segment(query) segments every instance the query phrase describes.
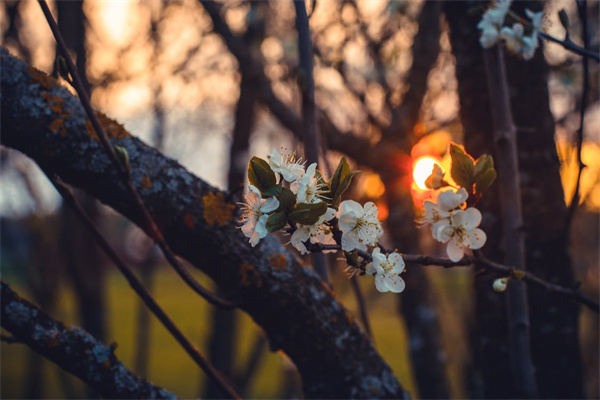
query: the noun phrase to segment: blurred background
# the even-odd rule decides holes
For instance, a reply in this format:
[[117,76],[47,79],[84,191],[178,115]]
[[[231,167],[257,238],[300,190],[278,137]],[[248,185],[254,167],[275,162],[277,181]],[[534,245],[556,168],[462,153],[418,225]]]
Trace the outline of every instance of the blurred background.
[[[52,9],[86,83],[93,105],[121,123],[130,131],[216,187],[235,189],[243,183],[246,165],[252,154],[264,158],[271,148],[303,149],[288,110],[300,115],[297,44],[293,5],[290,1],[201,3],[197,1],[51,1]],[[324,152],[321,164],[326,176],[344,154],[362,171],[346,198],[375,202],[386,225],[386,243],[403,251],[444,255],[444,250],[431,240],[428,230],[413,230],[419,207],[430,194],[422,184],[436,161],[449,170],[448,143],[464,143],[455,59],[442,2],[404,1],[319,1],[307,3],[315,55],[316,101],[321,111]],[[61,201],[35,163],[16,151],[0,146],[1,274],[14,288],[62,322],[81,326],[106,343],[118,343],[116,354],[131,370],[183,397],[220,397],[217,391],[144,307]],[[371,279],[357,279],[366,301],[375,345],[405,387],[417,398],[477,397],[476,354],[471,339],[476,322],[474,272],[466,268],[446,270],[418,267],[407,273],[409,291],[399,296],[378,294]],[[301,396],[300,380],[292,363],[281,353],[271,353],[260,329],[241,312],[224,312],[210,307],[183,284],[140,230],[111,210],[81,192],[78,196],[103,232],[149,286],[159,302],[197,346],[234,379],[244,396],[252,398],[285,398]],[[585,293],[599,297],[600,111],[597,64],[592,62],[582,157],[587,166],[582,175],[579,206],[570,226],[570,262]],[[581,106],[582,59],[554,44],[543,46],[549,74],[548,86],[565,204],[571,201],[578,169],[575,144]],[[21,345],[1,343],[1,398],[77,398],[95,396],[81,383]],[[10,1],[0,1],[0,41],[14,54],[39,69],[54,74],[56,45],[36,0]],[[598,398],[598,316],[581,307],[578,321],[585,396]],[[550,0],[544,3],[546,32],[562,38],[565,34],[556,14],[563,7],[571,17],[571,38],[580,44],[581,28],[574,0]],[[333,286],[341,302],[355,314],[359,313],[354,289],[343,273],[344,265],[333,257],[329,262]],[[598,49],[599,1],[588,1],[591,47]],[[213,29],[216,17],[223,20],[236,41],[232,45]],[[197,278],[210,287],[210,280],[197,271]],[[414,167],[424,158],[426,167]]]

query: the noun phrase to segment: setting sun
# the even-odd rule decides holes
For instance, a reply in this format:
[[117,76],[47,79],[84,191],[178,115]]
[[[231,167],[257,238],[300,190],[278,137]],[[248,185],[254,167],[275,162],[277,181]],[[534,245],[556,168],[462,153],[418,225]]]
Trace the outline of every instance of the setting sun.
[[432,172],[434,165],[437,164],[441,166],[439,162],[435,159],[429,156],[425,156],[420,158],[414,163],[413,172],[413,179],[417,187],[422,190],[426,190],[425,182]]

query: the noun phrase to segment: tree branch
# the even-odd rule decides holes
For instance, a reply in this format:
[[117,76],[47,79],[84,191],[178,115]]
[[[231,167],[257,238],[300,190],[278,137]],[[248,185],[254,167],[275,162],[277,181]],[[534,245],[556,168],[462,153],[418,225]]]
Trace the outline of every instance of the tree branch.
[[[290,255],[274,236],[269,236],[253,249],[235,225],[237,211],[224,192],[217,190],[191,174],[177,163],[133,137],[119,124],[100,114],[103,127],[113,139],[113,143],[126,149],[130,160],[132,181],[174,252],[186,258],[214,279],[226,297],[232,299],[260,325],[269,336],[271,350],[281,349],[293,360],[302,376],[305,397],[353,397],[406,397],[405,392],[358,325],[311,270],[302,267],[294,256]],[[65,182],[81,188],[140,225],[144,222],[127,189],[97,139],[78,100],[46,74],[27,66],[1,49],[0,54],[0,73],[2,118],[0,122],[2,144],[20,150],[32,158],[49,174],[55,173]]]
[[115,149],[108,138],[96,114],[92,108],[88,95],[85,90],[80,76],[76,67],[71,59],[70,54],[45,0],[38,0],[44,14],[57,42],[59,48],[65,60],[73,81],[73,86],[77,93],[96,135],[125,184],[142,217],[146,232],[158,245],[169,263],[186,283],[198,294],[212,304],[220,307],[231,308],[233,304],[211,293],[200,285],[177,259],[166,242],[161,231],[143,203],[131,180],[129,165],[125,165],[117,157]]
[[168,331],[172,335],[198,366],[202,368],[209,378],[216,382],[223,391],[229,398],[236,399],[241,399],[233,387],[231,382],[207,360],[204,357],[167,315],[148,291],[144,287],[132,271],[122,260],[98,230],[90,218],[84,212],[78,203],[69,188],[53,178],[50,179],[63,198],[65,202],[72,210],[89,231],[99,245],[113,262],[124,276],[132,288],[148,308],[159,320]]
[[[480,252],[476,252],[475,256],[466,256],[458,261],[453,261],[447,258],[434,257],[430,256],[401,253],[403,260],[410,263],[419,264],[425,266],[440,266],[446,268],[450,268],[474,265],[478,265],[503,274],[505,276],[514,277],[516,271],[525,272],[518,268],[502,264],[489,260]],[[558,285],[547,281],[529,272],[525,273],[521,280],[537,285],[550,292],[559,294],[570,298],[589,307],[593,312],[600,313],[600,303],[581,293],[577,284],[572,288]],[[320,244],[310,244],[309,251],[341,250],[341,245],[330,245]],[[360,250],[356,250],[359,255],[369,263],[372,259],[370,253]],[[379,246],[384,253],[391,253],[391,250]]]
[[104,345],[81,328],[66,325],[52,319],[35,305],[22,298],[10,288],[6,282],[0,280],[1,312],[1,326],[11,332],[17,340],[21,341],[68,372],[78,377],[105,398],[145,398],[176,399],[176,396],[138,377],[124,367],[114,354],[114,347]]

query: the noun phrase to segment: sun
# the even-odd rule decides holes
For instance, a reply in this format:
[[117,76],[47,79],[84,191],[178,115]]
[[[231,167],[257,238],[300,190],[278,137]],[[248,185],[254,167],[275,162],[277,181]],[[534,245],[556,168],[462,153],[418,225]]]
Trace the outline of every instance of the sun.
[[413,179],[415,184],[419,189],[424,190],[428,189],[425,184],[426,179],[432,174],[433,168],[435,164],[441,165],[437,160],[431,157],[427,156],[423,156],[416,160],[414,164],[413,171]]

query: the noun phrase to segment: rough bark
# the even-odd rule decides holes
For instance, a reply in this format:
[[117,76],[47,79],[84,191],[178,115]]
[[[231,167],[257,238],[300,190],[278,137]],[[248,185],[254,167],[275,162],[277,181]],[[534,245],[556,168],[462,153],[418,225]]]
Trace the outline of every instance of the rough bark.
[[78,377],[99,393],[106,398],[117,398],[175,399],[176,396],[138,377],[125,368],[114,354],[114,348],[105,345],[82,329],[74,326],[67,326],[51,318],[36,306],[21,297],[11,289],[5,282],[1,280],[0,285],[2,327],[10,332],[21,341],[68,372]]
[[[302,375],[304,394],[308,397],[358,398],[406,397],[406,393],[345,308],[341,306],[313,272],[305,268],[271,235],[253,249],[236,226],[236,209],[225,194],[192,175],[185,168],[133,137],[117,123],[101,115],[101,121],[114,143],[126,149],[130,160],[132,181],[174,251],[199,267],[213,279],[226,296],[238,303],[240,308],[252,316],[268,335],[271,349],[284,351],[294,362]],[[140,225],[141,218],[111,162],[102,150],[77,99],[45,74],[26,65],[1,50],[1,68],[2,144],[20,150],[35,160],[46,172],[58,174],[63,181],[83,189]]]
[[[512,56],[506,58],[512,109],[517,130],[527,253],[526,262],[529,271],[552,282],[568,286],[574,282],[565,240],[561,236],[561,229],[564,225],[566,212],[559,173],[559,163],[554,142],[554,122],[550,111],[547,85],[548,71],[540,48],[535,58],[527,63]],[[544,398],[582,398],[581,369],[577,335],[577,305],[557,299],[530,285],[528,292],[532,328],[531,335],[533,359],[540,396]],[[476,157],[484,153],[493,154],[490,107],[483,67],[482,49],[478,41],[479,33],[476,26],[480,17],[468,14],[467,9],[482,3],[474,2],[451,2],[445,8],[451,31],[451,44],[455,55],[465,145],[470,154]],[[507,324],[504,312],[504,296],[490,290],[494,275],[476,279],[476,312],[474,354],[483,384],[483,392],[473,394],[477,397],[507,398],[515,395],[506,383],[511,381],[507,353]],[[493,185],[479,206],[484,213],[482,227],[489,235],[484,251],[490,259],[503,259],[500,221],[494,216],[499,214],[497,185]],[[520,11],[524,8],[539,9],[541,5],[534,3],[515,3]]]

